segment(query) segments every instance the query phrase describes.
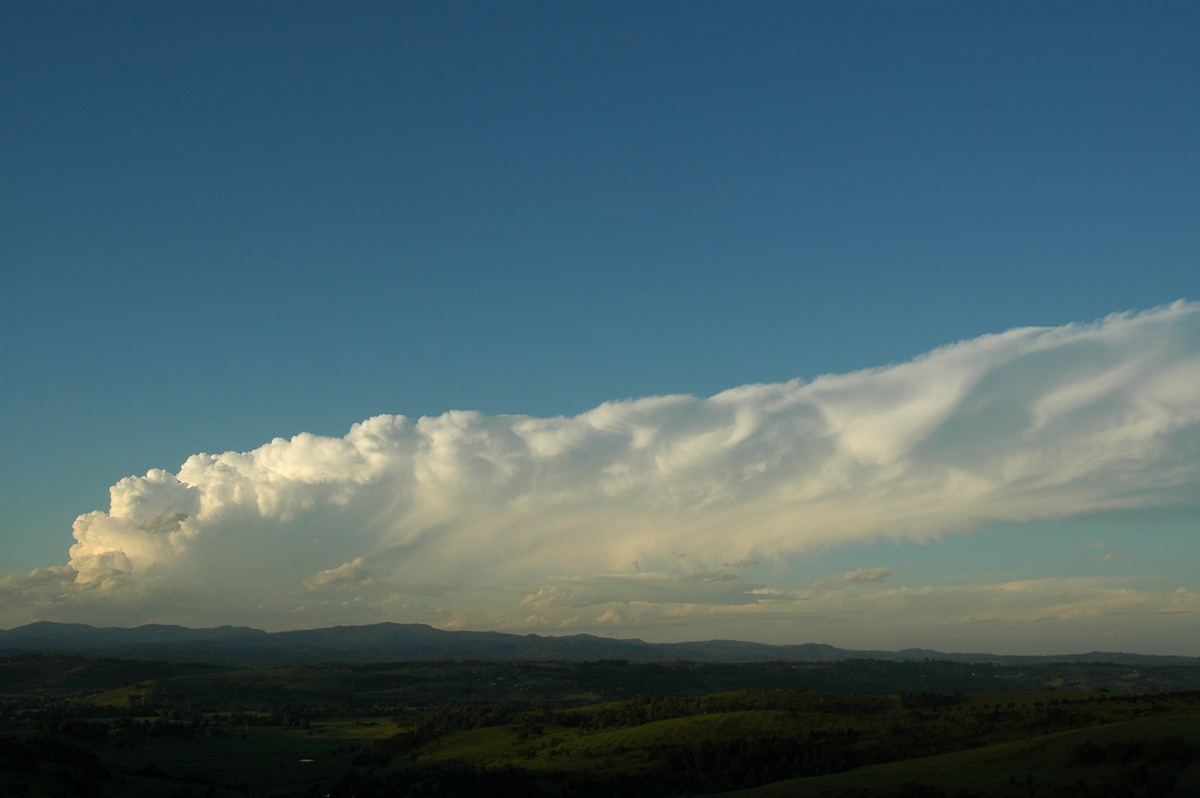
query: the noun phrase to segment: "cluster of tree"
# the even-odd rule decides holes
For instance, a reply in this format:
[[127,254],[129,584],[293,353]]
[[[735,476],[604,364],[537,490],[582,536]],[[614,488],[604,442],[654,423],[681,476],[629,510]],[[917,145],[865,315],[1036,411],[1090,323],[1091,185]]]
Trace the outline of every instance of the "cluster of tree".
[[139,720],[128,718],[118,718],[107,722],[70,719],[62,721],[52,730],[60,735],[91,744],[104,744],[113,743],[119,746],[133,746],[149,738],[192,738],[196,736],[199,727],[196,723],[171,721],[160,718]]
[[591,732],[615,728],[628,727],[669,719],[721,713],[762,710],[800,713],[875,715],[892,710],[896,706],[891,698],[879,696],[841,696],[813,693],[803,690],[763,689],[746,689],[735,692],[692,698],[641,696],[628,701],[593,707],[559,710],[544,717],[546,723],[564,726],[574,726],[582,731]]
[[720,741],[706,741],[690,746],[658,746],[652,749],[655,764],[650,776],[662,786],[665,794],[689,794],[699,792],[724,792],[786,779],[839,772],[874,762],[887,761],[894,753],[863,742],[858,730],[848,729],[818,735],[786,736]]
[[507,725],[518,711],[518,707],[507,703],[495,704],[467,705],[444,705],[404,718],[394,717],[392,722],[404,724],[409,728],[386,739],[377,741],[359,752],[353,762],[359,766],[383,763],[396,756],[410,756],[423,747],[451,732],[495,726]]

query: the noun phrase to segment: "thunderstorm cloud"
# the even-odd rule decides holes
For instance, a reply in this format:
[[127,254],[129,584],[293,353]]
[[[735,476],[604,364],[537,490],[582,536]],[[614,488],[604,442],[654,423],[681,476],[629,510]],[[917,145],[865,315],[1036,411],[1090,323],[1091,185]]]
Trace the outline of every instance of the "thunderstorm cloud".
[[[920,542],[982,527],[1150,508],[1195,508],[1200,489],[1200,305],[1182,302],[1149,311],[1114,315],[1090,324],[1017,329],[948,345],[900,365],[781,383],[743,385],[707,398],[675,395],[606,402],[575,417],[493,416],[458,410],[421,418],[382,414],[353,425],[343,438],[301,434],[248,451],[192,455],[176,472],[155,468],[112,485],[110,507],[78,516],[68,563],[0,579],[1,619],[17,622],[53,615],[188,621],[190,609],[203,605],[226,621],[309,617],[324,620],[438,618],[452,626],[450,606],[468,606],[481,589],[510,594],[515,620],[480,614],[471,622],[570,628],[577,610],[593,607],[593,627],[617,625],[658,613],[669,620],[706,606],[758,612],[775,587],[741,581],[741,570],[842,546],[885,540]],[[916,600],[871,584],[892,582],[889,568],[871,566],[827,581],[879,590],[879,602]],[[864,594],[842,590],[843,601],[861,601]]]

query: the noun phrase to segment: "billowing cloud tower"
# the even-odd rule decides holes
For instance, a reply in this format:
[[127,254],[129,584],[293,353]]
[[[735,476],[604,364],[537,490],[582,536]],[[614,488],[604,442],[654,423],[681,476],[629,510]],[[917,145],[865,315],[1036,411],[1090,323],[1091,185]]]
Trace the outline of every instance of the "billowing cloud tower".
[[[420,419],[383,414],[354,425],[342,439],[302,434],[248,451],[192,455],[175,474],[157,468],[112,486],[110,509],[78,516],[69,564],[6,578],[1,589],[41,612],[140,608],[187,619],[200,605],[248,622],[321,606],[324,617],[433,607],[437,596],[511,584],[515,600],[536,595],[551,579],[676,577],[697,586],[736,563],[783,560],[810,551],[883,539],[924,540],[997,522],[1027,522],[1118,509],[1195,505],[1200,491],[1200,305],[1179,302],[1169,307],[1056,328],[1024,328],[953,344],[903,364],[806,381],[740,386],[708,398],[679,395],[610,402],[575,417],[488,416],[459,410]],[[593,581],[589,601],[598,606],[617,597],[607,595]],[[529,618],[530,599],[508,623]]]

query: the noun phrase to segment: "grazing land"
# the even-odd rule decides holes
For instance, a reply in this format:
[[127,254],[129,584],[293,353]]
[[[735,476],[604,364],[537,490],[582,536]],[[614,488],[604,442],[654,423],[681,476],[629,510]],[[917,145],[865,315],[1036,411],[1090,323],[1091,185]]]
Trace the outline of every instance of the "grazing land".
[[900,662],[869,660],[811,663],[678,663],[456,661],[314,664],[253,669],[56,654],[26,654],[0,660],[0,796],[187,796],[212,798],[493,794],[635,796],[730,794],[745,796],[1188,796],[1200,794],[1200,670],[1186,666],[1137,667],[1116,663],[1049,663],[1009,666],[940,661]]

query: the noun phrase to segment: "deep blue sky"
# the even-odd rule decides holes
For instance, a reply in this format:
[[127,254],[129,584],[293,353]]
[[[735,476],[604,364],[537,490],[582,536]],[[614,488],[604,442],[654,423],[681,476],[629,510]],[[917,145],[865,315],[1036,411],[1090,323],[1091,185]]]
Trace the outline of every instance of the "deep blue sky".
[[1200,294],[1200,7],[1196,3],[720,2],[593,3],[37,2],[0,7],[2,438],[0,573],[64,562],[74,516],[106,505],[109,484],[158,466],[174,471],[190,453],[248,449],[302,431],[341,436],[351,423],[378,413],[437,414],[456,408],[547,416],[580,413],[606,400],[670,393],[712,394],[732,386],[849,371],[903,361],[941,345],[1022,325],[1060,325]]

